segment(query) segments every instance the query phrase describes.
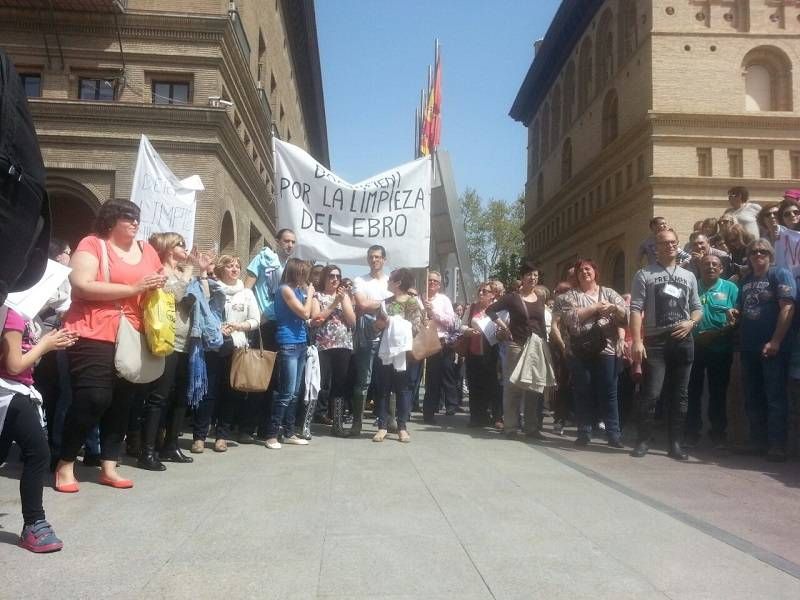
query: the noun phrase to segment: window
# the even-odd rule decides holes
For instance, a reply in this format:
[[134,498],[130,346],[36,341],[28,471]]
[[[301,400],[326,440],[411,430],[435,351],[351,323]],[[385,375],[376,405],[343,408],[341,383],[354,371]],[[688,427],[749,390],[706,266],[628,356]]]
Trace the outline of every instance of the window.
[[617,290],[621,293],[622,291],[627,289],[625,273],[625,255],[623,251],[617,250],[611,261],[611,275],[612,289]]
[[637,158],[637,181],[641,182],[645,179],[646,175],[646,165],[644,155],[639,155]]
[[800,179],[800,151],[790,151],[790,159],[791,179]]
[[788,57],[781,51],[774,47],[756,47],[745,56],[742,65],[744,75],[745,99],[745,110],[750,112],[773,111],[791,111],[793,106],[792,95],[792,65]]
[[270,94],[274,93],[276,89],[277,85],[274,75],[274,73],[271,73],[270,80]]
[[698,176],[704,177],[708,177],[712,176],[712,156],[710,148],[697,148],[697,154]]
[[619,197],[623,192],[622,185],[622,173],[623,172],[619,171],[615,173],[614,184],[614,189],[615,197]]
[[541,207],[544,202],[544,187],[543,174],[540,173],[537,180],[536,199],[537,207]]
[[618,14],[618,26],[617,35],[619,43],[619,56],[618,63],[620,66],[628,60],[634,53],[638,46],[637,13],[636,4],[636,0],[621,0],[619,5]]
[[728,149],[727,153],[728,155],[729,176],[733,178],[738,178],[743,177],[743,153],[742,149]]
[[615,90],[610,90],[606,95],[603,102],[602,125],[602,146],[604,147],[617,138],[618,132],[618,99]]
[[561,182],[563,186],[572,176],[572,146],[570,138],[568,138],[563,142],[561,161]]
[[759,158],[760,176],[761,178],[768,179],[774,178],[774,150],[759,150],[758,154]]
[[30,98],[41,97],[41,74],[37,73],[20,73],[19,75],[21,83],[27,97]]
[[79,100],[106,101],[113,101],[115,98],[115,82],[113,79],[99,78],[79,78]]
[[561,92],[561,88],[558,84],[553,91],[552,100],[551,129],[551,148],[556,149],[560,138],[560,128],[562,101]]
[[592,42],[588,36],[582,43],[579,55],[579,71],[578,94],[578,112],[579,114],[587,108],[592,97],[593,81]]
[[611,194],[612,189],[611,186],[611,177],[605,179],[603,189],[603,198],[602,205],[605,205],[612,201]]
[[545,103],[542,113],[541,121],[542,125],[541,152],[542,165],[549,153],[550,147],[550,107],[549,103]]
[[607,9],[601,16],[597,30],[596,41],[596,73],[597,90],[602,89],[605,85],[613,76],[614,70],[613,53],[613,33],[612,24],[613,16],[611,10]]
[[626,166],[626,189],[630,189],[633,184],[633,163],[628,163]]
[[189,103],[189,82],[174,82],[154,81],[152,85],[152,100],[153,104],[165,104],[169,105],[176,104],[180,104],[184,105]]
[[573,120],[575,96],[575,66],[574,61],[570,60],[567,66],[564,80],[562,118],[562,130],[566,135]]

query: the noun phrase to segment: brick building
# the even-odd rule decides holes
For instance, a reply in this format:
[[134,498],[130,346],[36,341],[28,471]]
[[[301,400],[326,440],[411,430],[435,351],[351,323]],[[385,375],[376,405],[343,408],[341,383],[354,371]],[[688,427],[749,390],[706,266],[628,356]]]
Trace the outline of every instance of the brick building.
[[625,291],[638,264],[637,247],[648,234],[648,220],[655,215],[665,216],[685,242],[695,220],[720,214],[727,206],[726,191],[733,185],[747,186],[755,202],[779,200],[784,189],[797,186],[800,173],[800,79],[792,70],[800,65],[800,2],[785,0],[564,0],[541,43],[509,114],[528,128],[528,157],[525,234],[527,255],[542,264],[547,282],[553,284],[577,256],[592,257],[599,263],[604,283]]
[[195,242],[206,249],[217,242],[222,250],[248,257],[265,243],[274,244],[276,212],[272,199],[273,175],[272,134],[300,146],[328,165],[328,145],[313,0],[29,0],[0,0],[0,44],[13,59],[26,87],[48,173],[48,186],[54,219],[54,235],[74,243],[88,231],[94,214],[104,200],[129,197],[140,134],[145,133],[178,178],[199,174],[207,190],[199,193]]

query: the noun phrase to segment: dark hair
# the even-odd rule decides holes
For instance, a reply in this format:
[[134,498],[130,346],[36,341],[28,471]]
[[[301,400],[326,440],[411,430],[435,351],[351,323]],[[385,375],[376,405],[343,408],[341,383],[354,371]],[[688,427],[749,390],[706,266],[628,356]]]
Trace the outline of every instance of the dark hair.
[[518,276],[520,279],[529,273],[535,273],[539,274],[540,272],[539,268],[529,263],[523,263],[519,268],[518,272]]
[[334,271],[339,271],[340,276],[340,280],[339,285],[343,285],[343,281],[341,278],[341,268],[334,264],[328,264],[322,269],[320,277],[320,291],[324,290],[327,281],[330,274]]
[[[790,199],[783,199],[778,206],[778,223],[788,228],[788,225],[784,222],[783,217],[783,212],[788,208],[793,208],[797,209],[798,207],[797,203]],[[759,217],[761,214],[759,212]]]
[[292,229],[288,228],[284,228],[279,230],[276,234],[276,240],[280,241],[284,233],[291,233],[294,235],[296,235]]
[[49,245],[48,258],[55,260],[60,254],[62,254],[70,244],[59,238],[51,238]]
[[599,283],[600,277],[600,271],[595,261],[590,258],[579,258],[576,262],[574,266],[576,277],[580,270],[583,265],[587,264],[593,268],[595,275],[595,281]]
[[658,221],[663,221],[667,222],[665,218],[660,216],[655,216],[649,220],[649,226],[651,229],[653,225]]
[[772,202],[767,204],[763,205],[756,218],[756,222],[762,229],[767,230],[766,223],[767,214],[771,211],[777,209],[777,219],[780,224],[781,222],[781,215],[783,203]]
[[367,256],[376,251],[380,251],[383,258],[387,257],[386,256],[386,251],[384,247],[380,245],[373,245],[368,248],[367,252]]
[[390,276],[390,279],[398,283],[398,285],[403,292],[407,292],[414,284],[414,274],[410,269],[404,268],[400,268],[393,271]]
[[747,188],[742,186],[734,186],[727,191],[729,196],[733,195],[737,195],[741,197],[743,203],[747,202],[749,198],[749,192]]
[[102,204],[95,220],[93,228],[95,234],[102,238],[106,238],[114,227],[118,220],[126,216],[136,217],[137,221],[140,217],[140,207],[128,200],[122,199],[111,199]]
[[311,266],[307,261],[295,258],[290,258],[287,262],[285,266],[281,282],[292,287],[296,287],[307,282],[310,274]]

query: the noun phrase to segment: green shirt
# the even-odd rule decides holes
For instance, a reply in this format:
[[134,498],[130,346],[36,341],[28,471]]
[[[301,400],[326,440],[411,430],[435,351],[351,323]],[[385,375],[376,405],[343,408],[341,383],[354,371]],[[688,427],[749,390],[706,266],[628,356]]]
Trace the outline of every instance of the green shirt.
[[[721,278],[710,288],[706,288],[700,279],[698,280],[699,294],[702,307],[702,318],[694,333],[695,337],[701,332],[725,329],[728,324],[727,311],[735,307],[738,300],[739,290],[736,284]],[[707,349],[714,351],[732,351],[732,341],[731,332],[729,331],[715,338],[708,344]]]

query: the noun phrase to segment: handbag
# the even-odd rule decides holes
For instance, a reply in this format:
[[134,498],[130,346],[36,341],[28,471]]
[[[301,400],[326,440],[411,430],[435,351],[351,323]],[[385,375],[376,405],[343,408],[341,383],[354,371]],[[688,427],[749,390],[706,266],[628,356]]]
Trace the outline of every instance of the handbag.
[[[589,329],[578,334],[570,338],[571,349],[574,355],[581,359],[591,359],[600,355],[607,345],[607,338],[606,333],[599,319],[594,319]],[[602,287],[600,287],[598,298],[602,298]]]
[[[131,325],[124,313],[122,306],[117,304],[120,315],[115,344],[114,364],[119,376],[128,381],[139,384],[148,383],[156,380],[163,374],[165,365],[164,357],[157,357],[151,353],[145,337]],[[110,283],[110,269],[106,241],[101,239],[102,261],[102,267],[105,281]]]
[[419,361],[431,356],[441,351],[442,347],[441,342],[438,336],[438,332],[435,321],[431,318],[426,325],[420,330],[413,340],[411,353],[414,359]]
[[157,356],[166,356],[175,351],[175,333],[176,311],[175,298],[173,294],[166,292],[162,289],[156,289],[147,293],[144,299],[143,320],[145,334],[150,351]]
[[276,359],[277,353],[263,349],[263,341],[259,326],[258,330],[259,348],[254,350],[248,347],[235,349],[231,360],[230,377],[230,385],[232,389],[243,392],[265,392],[270,383]]

